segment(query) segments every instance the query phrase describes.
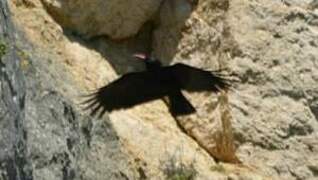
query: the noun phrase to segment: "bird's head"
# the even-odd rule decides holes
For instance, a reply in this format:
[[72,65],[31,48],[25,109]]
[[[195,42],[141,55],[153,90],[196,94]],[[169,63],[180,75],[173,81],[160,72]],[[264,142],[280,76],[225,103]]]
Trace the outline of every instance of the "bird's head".
[[158,67],[162,66],[161,65],[161,62],[156,58],[152,56],[141,53],[137,53],[132,56],[140,60],[144,61],[147,67],[147,69]]

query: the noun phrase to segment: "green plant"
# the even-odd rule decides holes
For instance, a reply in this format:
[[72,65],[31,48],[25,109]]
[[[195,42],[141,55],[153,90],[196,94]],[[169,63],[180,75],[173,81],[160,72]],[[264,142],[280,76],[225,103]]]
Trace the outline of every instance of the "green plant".
[[4,56],[6,52],[6,46],[4,42],[0,40],[0,57],[1,59],[3,55]]
[[164,172],[168,180],[194,180],[195,177],[197,173],[193,166],[193,164],[187,166],[182,163],[178,163],[173,159],[172,159],[165,165]]
[[19,47],[21,46],[17,45],[16,48],[17,46],[17,51],[16,51],[18,56],[20,60],[20,66],[22,70],[27,70],[29,68],[30,62],[29,63],[30,56],[27,51],[26,51]]
[[217,164],[215,165],[210,167],[211,172],[212,171],[216,171],[221,173],[225,173],[226,171],[226,170],[223,165],[219,164]]

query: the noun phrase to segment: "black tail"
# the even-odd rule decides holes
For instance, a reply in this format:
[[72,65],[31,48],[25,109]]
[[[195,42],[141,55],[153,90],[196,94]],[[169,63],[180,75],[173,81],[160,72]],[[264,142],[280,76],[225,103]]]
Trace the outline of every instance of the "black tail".
[[191,114],[196,112],[195,108],[192,105],[181,92],[182,91],[178,91],[174,93],[170,95],[169,94],[170,108],[169,106],[170,113],[174,116],[182,115],[186,115]]

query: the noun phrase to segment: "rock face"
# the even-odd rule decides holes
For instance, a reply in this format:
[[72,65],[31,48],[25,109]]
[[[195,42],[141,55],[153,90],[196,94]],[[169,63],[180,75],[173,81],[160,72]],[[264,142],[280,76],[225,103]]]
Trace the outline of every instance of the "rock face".
[[[13,0],[9,2],[12,18],[19,32],[15,31],[11,24],[10,16],[5,0],[1,0],[1,42],[5,42],[7,51],[1,59],[0,144],[4,148],[0,150],[0,179],[89,179],[289,179],[317,179],[318,175],[318,39],[318,11],[316,1],[304,0],[265,1],[219,0],[105,1]],[[106,83],[125,73],[143,69],[143,65],[130,59],[130,54],[141,51],[153,53],[166,64],[181,62],[207,69],[225,68],[237,74],[241,82],[234,85],[233,90],[219,94],[201,93],[184,93],[198,110],[197,114],[184,117],[171,117],[163,101],[159,100],[105,115],[102,119],[94,119],[80,109],[81,95]],[[220,162],[243,163],[240,165]],[[217,164],[214,159],[221,161]]]
[[[194,4],[190,4],[185,0],[178,0],[176,1],[166,1],[163,5],[160,13],[159,22],[160,25],[154,33],[154,40],[153,44],[155,52],[161,59],[172,61],[167,63],[181,62],[191,64],[198,67],[216,69],[227,67],[227,53],[234,53],[236,49],[235,42],[229,33],[229,28],[225,20],[229,5],[229,1],[201,1]],[[188,135],[195,139],[206,150],[214,157],[223,161],[235,163],[240,162],[235,155],[235,151],[231,123],[231,113],[228,106],[228,102],[227,93],[217,96],[209,93],[195,93],[188,96],[191,100],[198,112],[196,114],[186,117],[177,118],[177,122],[184,128]],[[205,12],[208,8],[212,12]]]
[[[52,64],[45,54],[33,51],[30,44],[22,38],[12,25],[11,16],[6,1],[0,0],[0,40],[1,44],[0,63],[0,92],[1,96],[0,105],[0,179],[24,180],[41,179],[123,179],[134,179],[134,173],[128,165],[130,159],[121,152],[117,135],[106,121],[96,120],[78,113],[67,96],[64,96],[59,88],[70,89],[72,85],[72,80],[67,78],[62,66]],[[102,162],[98,157],[103,157]]]
[[25,116],[25,98],[26,90],[24,78],[19,66],[19,61],[15,47],[15,31],[12,24],[6,1],[1,0],[0,3],[0,68],[0,92],[1,96],[0,105],[0,147],[1,145],[0,154],[0,170],[1,178],[14,179],[32,179],[32,169],[30,169],[30,162],[27,156],[26,134],[24,126]]
[[73,0],[63,1],[65,0],[42,0],[42,1],[46,8],[52,15],[54,19],[64,27],[88,37],[103,35],[106,35],[114,39],[123,39],[135,35],[143,24],[147,21],[152,18],[159,8],[161,3],[164,0],[132,0],[128,1],[124,0],[89,0],[85,1]]
[[230,6],[228,22],[233,36],[238,44],[242,53],[231,60],[231,68],[241,76],[242,82],[237,88],[238,93],[233,93],[229,98],[232,102],[234,119],[233,123],[235,136],[240,146],[238,154],[242,161],[257,167],[268,174],[274,174],[284,179],[317,179],[318,155],[318,123],[317,119],[318,75],[318,23],[318,9],[310,9],[310,1],[286,1],[282,2],[274,1],[256,1],[252,2],[233,0]]

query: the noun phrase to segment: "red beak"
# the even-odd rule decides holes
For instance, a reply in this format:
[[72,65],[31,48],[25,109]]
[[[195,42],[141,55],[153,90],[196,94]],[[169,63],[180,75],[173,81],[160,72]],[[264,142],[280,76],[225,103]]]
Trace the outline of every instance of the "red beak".
[[132,56],[135,57],[139,59],[144,60],[147,58],[145,54],[139,53],[137,53]]

